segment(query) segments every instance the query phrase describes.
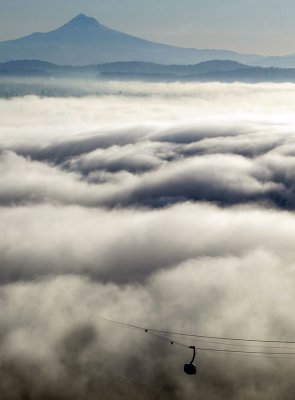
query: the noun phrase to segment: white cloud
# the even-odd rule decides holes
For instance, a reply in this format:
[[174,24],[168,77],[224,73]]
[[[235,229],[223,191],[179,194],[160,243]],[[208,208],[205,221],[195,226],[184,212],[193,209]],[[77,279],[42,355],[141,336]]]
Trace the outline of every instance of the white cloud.
[[[151,337],[103,323],[95,315],[100,315],[137,324],[203,334],[288,339],[293,339],[295,321],[292,313],[294,301],[295,218],[294,213],[294,85],[198,84],[150,84],[114,82],[96,83],[92,89],[84,82],[84,89],[90,94],[100,90],[102,95],[77,98],[40,98],[33,96],[0,101],[0,233],[0,397],[17,400],[25,397],[35,399],[96,399],[98,394],[103,398],[151,398],[176,399],[191,398],[197,392],[203,399],[293,398],[293,360],[234,357],[198,352],[200,372],[196,380],[188,381],[182,373],[182,364],[191,353]],[[81,83],[70,83],[78,89]]]

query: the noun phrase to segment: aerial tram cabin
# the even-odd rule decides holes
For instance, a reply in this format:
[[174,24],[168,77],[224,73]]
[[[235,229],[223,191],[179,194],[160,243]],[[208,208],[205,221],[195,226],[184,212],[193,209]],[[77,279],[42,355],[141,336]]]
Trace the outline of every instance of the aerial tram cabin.
[[195,359],[196,354],[196,350],[195,346],[190,346],[191,349],[193,349],[193,355],[192,360],[188,363],[184,364],[184,372],[189,375],[195,375],[197,371],[197,368],[193,363]]

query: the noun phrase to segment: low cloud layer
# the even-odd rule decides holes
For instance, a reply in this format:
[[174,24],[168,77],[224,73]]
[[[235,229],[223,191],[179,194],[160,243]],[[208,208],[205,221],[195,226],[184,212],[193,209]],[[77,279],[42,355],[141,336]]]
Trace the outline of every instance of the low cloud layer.
[[[157,207],[187,201],[208,201],[224,206],[249,203],[259,203],[283,209],[293,210],[294,206],[294,118],[292,85],[270,85],[174,84],[151,84],[146,86],[147,97],[141,97],[142,85],[131,83],[130,87],[122,83],[122,94],[109,96],[61,99],[26,97],[2,102],[3,110],[0,168],[3,173],[0,180],[0,201],[3,205],[25,203],[57,202],[61,204],[75,204],[90,207],[142,206]],[[128,97],[131,90],[134,94]],[[18,116],[15,123],[15,112]]]
[[[195,396],[205,399],[293,399],[294,359],[241,357],[198,351],[198,376],[191,378],[184,375],[181,368],[191,357],[190,350],[177,347],[153,337],[101,321],[99,315],[144,326],[216,336],[252,337],[270,339],[294,340],[295,321],[293,317],[295,241],[294,192],[295,173],[294,110],[294,85],[154,84],[104,83],[103,96],[72,98],[39,98],[34,96],[0,101],[1,110],[0,129],[0,397],[8,400],[37,399],[149,399],[154,398],[185,399]],[[217,344],[197,342],[198,347],[222,347]]]

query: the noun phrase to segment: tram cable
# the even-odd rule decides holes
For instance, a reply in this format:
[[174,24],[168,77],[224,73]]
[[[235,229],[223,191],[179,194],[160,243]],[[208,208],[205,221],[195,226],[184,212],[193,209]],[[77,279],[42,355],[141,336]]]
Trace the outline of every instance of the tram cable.
[[[295,359],[295,348],[282,346],[282,344],[295,344],[295,341],[275,340],[269,340],[241,338],[228,337],[210,336],[195,334],[182,333],[157,329],[149,328],[119,321],[113,320],[99,316],[97,316],[100,320],[126,328],[148,334],[158,339],[166,341],[173,345],[179,346],[193,350],[193,357],[189,364],[184,364],[184,373],[191,375],[196,375],[197,368],[193,363],[197,351],[240,356],[273,359]],[[235,349],[229,348],[203,347],[197,344],[202,343],[212,344],[225,347],[235,347]],[[258,345],[258,343],[267,344],[267,343],[280,344],[280,346],[274,346]],[[255,350],[249,350],[237,349],[236,347],[250,348],[251,349],[255,348]],[[227,342],[220,342],[212,341],[209,339],[215,339],[222,340]],[[279,350],[294,350],[293,352],[289,351],[270,351],[273,350]],[[240,342],[238,343],[229,343],[227,341]],[[190,345],[189,345],[184,341],[189,341]],[[264,350],[257,350],[260,348]],[[251,343],[257,343],[254,345]]]

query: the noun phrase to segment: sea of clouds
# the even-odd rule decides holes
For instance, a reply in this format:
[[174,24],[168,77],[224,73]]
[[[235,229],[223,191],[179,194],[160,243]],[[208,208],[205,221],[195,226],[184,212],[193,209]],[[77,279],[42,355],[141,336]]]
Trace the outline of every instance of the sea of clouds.
[[[183,374],[183,363],[190,361],[191,351],[140,333],[102,321],[100,316],[142,326],[207,335],[289,340],[294,340],[295,258],[295,86],[291,84],[147,83],[102,82],[92,83],[68,83],[67,96],[26,96],[0,100],[0,398],[5,400],[124,399],[187,399],[193,396],[205,400],[294,399],[294,359],[246,357],[201,351],[197,355],[198,375],[191,378]],[[83,97],[70,96],[73,87],[83,89]],[[215,344],[194,342],[195,346],[224,348]],[[295,345],[289,349],[277,350],[295,352]]]

